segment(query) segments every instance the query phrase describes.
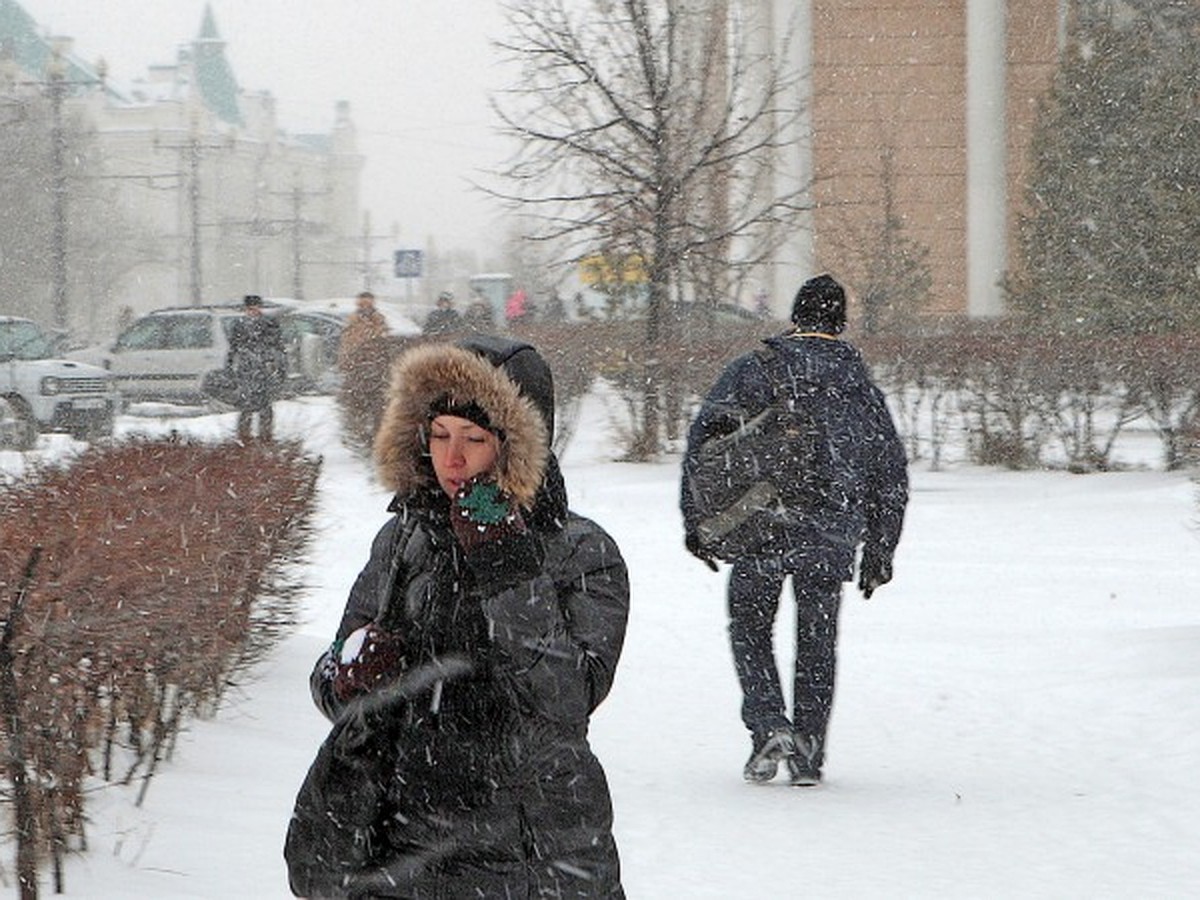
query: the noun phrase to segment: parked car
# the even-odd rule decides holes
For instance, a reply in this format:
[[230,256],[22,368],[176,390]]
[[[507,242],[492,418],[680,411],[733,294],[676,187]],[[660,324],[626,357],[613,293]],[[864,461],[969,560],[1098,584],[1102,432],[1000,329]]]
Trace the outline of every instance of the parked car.
[[120,406],[120,398],[111,375],[102,368],[58,357],[53,340],[32,320],[0,315],[0,445],[22,450],[32,449],[40,433],[63,432],[83,440],[112,435],[114,417]]
[[[158,309],[133,321],[109,346],[88,348],[70,353],[69,357],[100,365],[114,375],[123,397],[129,402],[160,401],[198,405],[207,401],[201,387],[206,374],[225,367],[232,323],[245,313],[241,304],[228,304]],[[279,318],[287,349],[288,363],[285,396],[330,390],[343,319],[325,311],[310,311],[268,301],[264,306],[264,313]]]

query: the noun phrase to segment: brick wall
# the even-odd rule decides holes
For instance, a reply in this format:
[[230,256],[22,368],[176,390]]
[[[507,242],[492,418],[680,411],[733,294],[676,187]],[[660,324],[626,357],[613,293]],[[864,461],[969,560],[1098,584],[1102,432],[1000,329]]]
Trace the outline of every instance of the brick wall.
[[[932,312],[965,313],[967,276],[966,3],[960,0],[812,0],[814,175],[816,268],[840,274],[851,288],[861,278],[854,248],[861,246],[864,230],[883,217],[885,155],[891,155],[893,206],[904,222],[906,236],[927,246],[933,281]],[[1058,0],[1008,0],[1006,104],[1008,159],[1010,257],[1016,245],[1014,229],[1028,165],[1026,154],[1037,98],[1048,85],[1057,49]]]

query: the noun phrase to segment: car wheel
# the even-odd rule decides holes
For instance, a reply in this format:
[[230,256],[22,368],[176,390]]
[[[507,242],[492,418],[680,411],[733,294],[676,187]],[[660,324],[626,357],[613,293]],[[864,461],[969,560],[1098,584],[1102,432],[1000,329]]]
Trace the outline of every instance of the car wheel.
[[20,451],[32,450],[36,445],[39,432],[38,425],[31,411],[25,402],[18,397],[0,398],[0,445]]

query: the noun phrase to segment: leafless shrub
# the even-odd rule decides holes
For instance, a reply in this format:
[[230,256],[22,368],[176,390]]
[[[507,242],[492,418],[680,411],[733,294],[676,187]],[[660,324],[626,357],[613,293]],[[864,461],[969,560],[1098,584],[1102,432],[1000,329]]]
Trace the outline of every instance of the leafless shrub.
[[228,685],[280,638],[295,619],[294,584],[287,567],[303,555],[320,464],[294,444],[202,444],[173,440],[92,447],[62,469],[44,469],[0,494],[0,598],[15,598],[30,558],[39,559],[18,604],[13,600],[4,626],[13,664],[4,699],[12,712],[0,726],[11,751],[19,734],[22,767],[32,789],[37,828],[20,829],[17,843],[30,842],[38,856],[58,863],[72,838],[84,847],[83,784],[89,776],[128,782],[140,774],[143,793],[187,717],[215,709]]

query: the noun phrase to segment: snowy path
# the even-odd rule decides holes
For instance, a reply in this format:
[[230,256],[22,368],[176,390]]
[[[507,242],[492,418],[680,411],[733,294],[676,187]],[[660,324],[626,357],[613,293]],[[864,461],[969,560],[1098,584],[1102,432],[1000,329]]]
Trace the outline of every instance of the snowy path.
[[[746,786],[739,775],[749,745],[737,717],[737,692],[724,635],[723,576],[714,575],[682,551],[676,507],[677,464],[634,465],[603,462],[603,415],[593,408],[564,463],[573,506],[608,527],[623,548],[633,576],[633,615],[615,690],[593,720],[593,742],[611,780],[627,894],[633,899],[794,897],[1186,897],[1200,880],[1200,622],[1200,541],[1193,487],[1183,476],[1146,472],[1081,477],[1054,473],[1008,473],[964,467],[941,473],[914,471],[914,498],[894,582],[868,603],[848,590],[842,617],[841,662],[826,784],[817,790]],[[110,791],[93,805],[92,851],[67,870],[68,896],[181,898],[288,897],[280,849],[292,798],[325,728],[307,698],[307,671],[333,628],[387,500],[337,442],[327,400],[284,404],[282,424],[325,454],[319,539],[311,565],[309,620],[215,721],[195,723],[137,811]]]

